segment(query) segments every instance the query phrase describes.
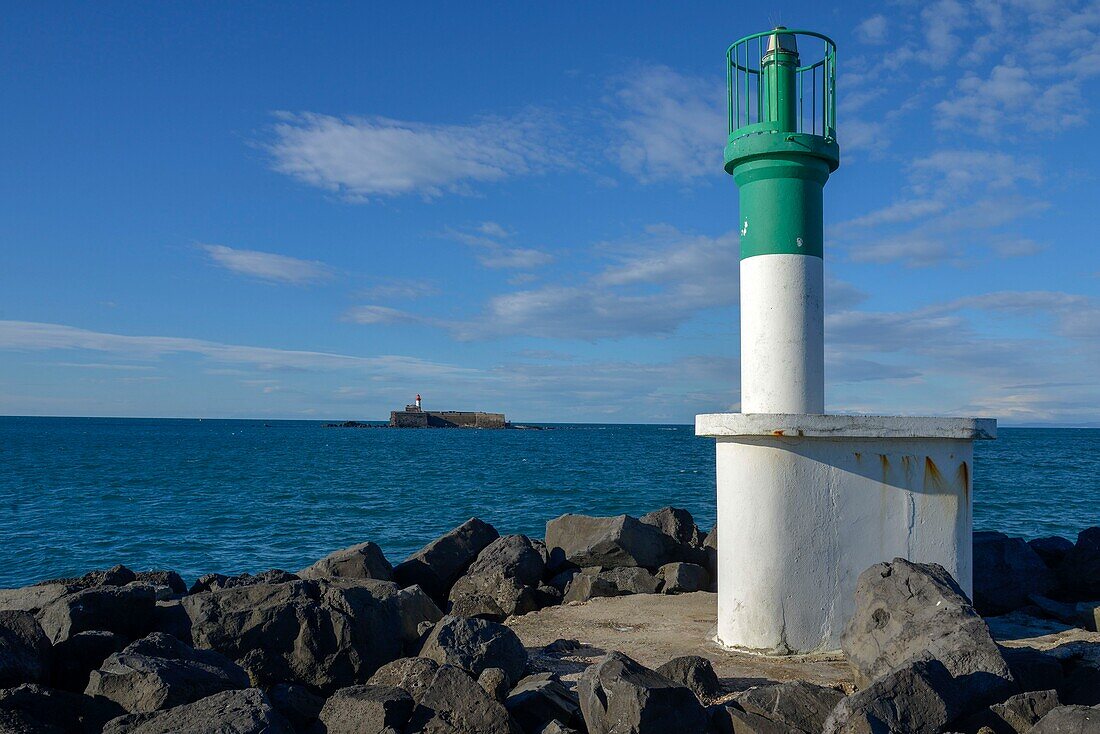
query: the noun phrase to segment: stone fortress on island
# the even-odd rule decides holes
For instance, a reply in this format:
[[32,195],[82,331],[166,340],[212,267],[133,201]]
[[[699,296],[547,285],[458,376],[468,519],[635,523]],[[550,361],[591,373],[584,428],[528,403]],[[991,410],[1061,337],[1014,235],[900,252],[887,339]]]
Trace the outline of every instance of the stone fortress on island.
[[504,414],[469,411],[424,411],[421,404],[421,396],[417,394],[414,403],[405,406],[404,410],[390,412],[389,428],[482,428],[501,429],[509,427]]

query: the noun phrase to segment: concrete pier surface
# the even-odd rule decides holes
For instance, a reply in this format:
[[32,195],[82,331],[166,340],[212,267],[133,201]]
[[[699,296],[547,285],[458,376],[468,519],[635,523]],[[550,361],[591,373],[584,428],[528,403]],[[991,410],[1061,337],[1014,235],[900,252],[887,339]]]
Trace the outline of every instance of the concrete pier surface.
[[[841,652],[780,656],[761,655],[724,649],[713,642],[718,610],[716,593],[697,592],[679,595],[644,594],[596,598],[583,603],[556,606],[506,620],[506,624],[516,632],[528,650],[532,664],[557,673],[565,680],[576,680],[584,669],[605,653],[616,649],[652,669],[678,656],[697,655],[709,659],[727,694],[769,683],[800,680],[853,692],[853,675]],[[1005,616],[985,618],[995,640],[1006,648],[1028,648],[1068,655],[1100,646],[1100,633],[1051,620],[1032,617],[1020,611]],[[540,649],[561,639],[578,641],[581,645],[573,650],[545,651]]]
[[[576,678],[586,666],[605,653],[614,650],[624,653],[650,668],[655,668],[677,656],[696,655],[708,658],[730,692],[769,682],[800,680],[851,691],[853,680],[847,664],[840,652],[774,657],[724,650],[713,641],[717,619],[717,593],[697,592],[682,595],[643,594],[595,598],[581,604],[567,604],[508,619],[506,624],[514,630],[532,654],[532,661],[569,679]],[[583,646],[570,652],[542,654],[538,649],[560,639],[577,640]]]

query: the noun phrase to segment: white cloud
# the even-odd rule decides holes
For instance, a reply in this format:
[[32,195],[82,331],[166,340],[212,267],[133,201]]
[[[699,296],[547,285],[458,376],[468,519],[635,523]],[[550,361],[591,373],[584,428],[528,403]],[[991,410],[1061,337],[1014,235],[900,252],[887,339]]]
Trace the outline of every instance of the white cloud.
[[[1089,110],[1082,88],[1086,81],[1097,74],[1097,63],[1100,59],[1100,9],[1094,1],[1062,3],[1037,2],[1020,4],[985,2],[973,5],[972,12],[951,20],[955,32],[968,38],[959,66],[966,71],[956,83],[950,95],[935,106],[937,126],[948,129],[969,130],[984,136],[1002,134],[1012,135],[1021,130],[1033,132],[1056,132],[1083,125]],[[998,50],[1000,55],[992,65],[981,61]],[[991,69],[986,73],[974,71],[975,67]],[[928,19],[930,26],[944,21]]]
[[479,255],[477,260],[486,267],[496,269],[531,269],[543,266],[553,261],[553,256],[539,250],[530,248],[498,248]]
[[412,300],[423,297],[434,295],[439,292],[438,286],[432,282],[418,279],[386,278],[372,285],[363,288],[356,292],[358,296],[370,299],[389,299]]
[[924,24],[924,35],[927,46],[925,62],[935,67],[940,67],[951,63],[962,44],[957,34],[965,25],[968,16],[967,9],[956,0],[939,0],[925,7],[921,13]]
[[888,23],[886,17],[880,13],[867,18],[856,26],[855,32],[857,39],[865,43],[876,45],[880,45],[886,43],[887,39]]
[[345,314],[345,320],[366,325],[404,323],[420,323],[422,318],[405,311],[379,305],[361,305],[349,309]]
[[483,266],[493,269],[534,269],[548,264],[554,260],[553,255],[538,249],[527,247],[514,247],[506,241],[514,237],[514,233],[496,222],[486,221],[472,228],[460,229],[448,229],[443,236],[463,243],[477,250],[476,257]]
[[513,233],[498,223],[490,221],[486,221],[475,227],[476,231],[486,236],[499,239],[505,239],[512,236]]
[[901,262],[909,266],[924,267],[946,263],[958,266],[973,264],[977,258],[1030,256],[1042,250],[1042,245],[1017,231],[998,231],[1001,227],[1044,211],[1048,206],[1047,202],[1019,194],[1020,190],[1037,190],[1044,179],[1040,163],[1032,158],[1014,156],[1002,151],[954,148],[935,150],[912,161],[905,170],[905,184],[900,197],[892,203],[830,228],[829,232],[852,261],[878,263]]
[[386,374],[407,374],[420,376],[476,374],[476,370],[422,360],[418,358],[393,355],[365,357],[331,353],[236,345],[183,337],[133,336],[93,331],[65,325],[47,323],[0,320],[0,350],[31,351],[64,350],[84,350],[132,358],[152,360],[176,354],[194,354],[216,363],[249,365],[263,369],[316,370],[368,370]]
[[623,78],[614,95],[615,126],[621,139],[613,145],[609,155],[627,172],[645,183],[664,179],[684,180],[705,176],[723,176],[721,149],[727,130],[723,81],[719,79],[701,79],[685,76],[665,66],[650,66],[637,69]]
[[451,325],[458,338],[473,339],[524,334],[543,338],[594,340],[650,335],[668,335],[703,309],[725,307],[736,302],[738,296],[739,240],[736,231],[715,237],[687,234],[665,224],[648,228],[643,236],[620,242],[599,244],[595,249],[612,263],[579,284],[550,284],[540,288],[516,291],[491,298],[479,319]]
[[447,192],[468,192],[472,184],[496,181],[537,172],[567,163],[555,141],[551,121],[543,114],[532,110],[510,118],[485,118],[466,125],[431,124],[401,121],[380,117],[336,117],[312,113],[281,113],[274,129],[275,140],[267,146],[273,156],[273,168],[309,184],[359,199],[415,193],[430,197]]
[[205,244],[200,246],[207,254],[213,264],[239,274],[269,282],[302,285],[324,281],[334,277],[334,270],[322,262],[299,259],[267,252],[231,248],[223,245]]
[[[1095,379],[1093,366],[1100,357],[1100,302],[1087,296],[1055,291],[1001,291],[962,298],[903,312],[872,312],[844,311],[826,315],[826,336],[831,395],[849,410],[989,415],[1014,423],[1060,422],[1066,424],[1095,421],[1100,397],[1100,380]],[[867,382],[890,381],[889,387],[880,389]],[[997,327],[998,319],[1011,324],[1011,332]]]

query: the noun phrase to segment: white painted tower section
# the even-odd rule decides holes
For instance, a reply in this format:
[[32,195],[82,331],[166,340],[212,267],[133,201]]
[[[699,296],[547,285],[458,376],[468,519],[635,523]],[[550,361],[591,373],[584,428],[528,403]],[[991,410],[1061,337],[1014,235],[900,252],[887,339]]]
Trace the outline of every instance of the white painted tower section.
[[823,261],[820,257],[794,254],[761,254],[743,259],[740,264],[741,342],[741,408],[744,413],[824,414],[824,326]]

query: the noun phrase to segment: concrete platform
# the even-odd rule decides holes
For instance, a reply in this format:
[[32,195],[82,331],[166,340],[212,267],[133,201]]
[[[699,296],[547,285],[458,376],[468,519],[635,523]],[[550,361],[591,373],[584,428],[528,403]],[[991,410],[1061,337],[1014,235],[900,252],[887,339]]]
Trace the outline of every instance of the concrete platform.
[[768,657],[722,649],[713,641],[717,619],[717,593],[698,592],[673,596],[645,594],[594,599],[585,603],[551,607],[506,621],[528,648],[540,648],[559,639],[573,639],[583,644],[581,648],[567,652],[545,654],[533,649],[532,663],[560,674],[565,680],[574,679],[597,658],[611,650],[622,652],[648,667],[654,668],[679,655],[698,655],[708,658],[729,692],[738,691],[766,683],[799,679],[851,691],[853,682],[847,664],[839,653]]
[[[842,653],[770,656],[725,650],[713,642],[717,617],[717,593],[698,592],[680,595],[635,595],[594,599],[586,603],[557,606],[507,620],[528,649],[534,666],[559,673],[565,681],[575,681],[583,670],[608,651],[619,650],[652,669],[679,655],[698,655],[710,659],[728,694],[772,682],[803,680],[852,692],[854,682]],[[1035,618],[1020,612],[986,620],[996,641],[1007,647],[1028,647],[1055,655],[1095,656],[1100,665],[1100,632],[1090,631],[1051,620]],[[560,639],[575,640],[582,644],[577,648],[553,652],[540,649]]]

